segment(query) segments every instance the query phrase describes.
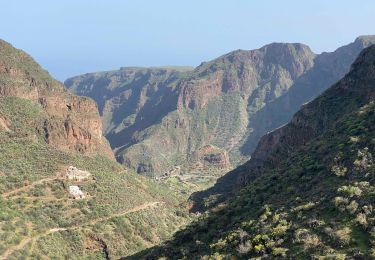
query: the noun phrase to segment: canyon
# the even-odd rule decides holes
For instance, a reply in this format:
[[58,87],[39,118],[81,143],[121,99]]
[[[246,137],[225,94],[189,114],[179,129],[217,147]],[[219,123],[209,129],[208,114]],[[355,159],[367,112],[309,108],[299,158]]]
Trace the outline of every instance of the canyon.
[[315,55],[307,45],[286,43],[273,43],[256,50],[239,50],[231,52],[209,62],[204,62],[194,69],[186,67],[173,67],[143,68],[125,67],[116,71],[89,73],[68,79],[63,84],[77,95],[90,97],[97,102],[104,126],[104,134],[108,139],[115,154],[117,161],[141,174],[149,176],[159,176],[176,166],[181,166],[183,172],[188,173],[196,170],[195,166],[197,162],[194,155],[208,145],[222,150],[222,162],[207,163],[204,172],[215,172],[220,175],[248,160],[263,135],[287,123],[303,104],[310,101],[347,73],[360,51],[375,42],[375,36],[360,36],[353,42],[334,51]]

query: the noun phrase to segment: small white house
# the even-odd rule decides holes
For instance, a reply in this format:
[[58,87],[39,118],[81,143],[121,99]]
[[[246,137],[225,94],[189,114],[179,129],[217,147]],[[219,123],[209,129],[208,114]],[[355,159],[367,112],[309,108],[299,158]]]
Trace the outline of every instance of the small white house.
[[75,199],[84,199],[85,197],[85,196],[81,189],[77,186],[73,185],[74,186],[69,186],[69,189],[68,190],[71,196]]

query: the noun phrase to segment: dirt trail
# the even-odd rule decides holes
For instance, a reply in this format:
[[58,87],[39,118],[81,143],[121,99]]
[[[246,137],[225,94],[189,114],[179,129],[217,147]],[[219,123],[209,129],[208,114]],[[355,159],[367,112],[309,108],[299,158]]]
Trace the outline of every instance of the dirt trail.
[[160,202],[156,201],[157,202],[149,202],[120,213],[114,214],[109,216],[96,219],[90,221],[86,223],[65,228],[53,228],[48,230],[41,234],[31,237],[26,238],[23,240],[18,244],[7,249],[0,257],[1,260],[4,260],[9,258],[15,251],[20,250],[26,246],[29,242],[35,241],[41,238],[51,234],[54,233],[68,230],[72,230],[81,228],[82,226],[93,225],[97,224],[97,223],[111,219],[111,218],[123,216],[128,214],[144,210],[148,208],[155,207],[163,203],[164,202]]
[[136,212],[147,209],[147,208],[159,206],[158,205],[162,203],[158,202],[149,202],[133,208],[127,211],[109,216],[93,220],[88,223],[90,225],[94,225],[97,223],[111,219],[111,218],[123,216],[128,214]]
[[1,196],[4,198],[8,197],[19,192],[31,189],[33,187],[39,184],[41,184],[45,182],[57,180],[62,178],[55,176],[54,176],[52,177],[51,177],[43,179],[30,183],[31,184],[15,189],[4,193],[3,192]]

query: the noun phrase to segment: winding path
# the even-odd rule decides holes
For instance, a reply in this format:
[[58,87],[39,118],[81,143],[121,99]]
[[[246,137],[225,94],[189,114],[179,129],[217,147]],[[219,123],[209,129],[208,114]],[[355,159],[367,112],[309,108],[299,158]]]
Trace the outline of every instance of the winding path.
[[53,177],[45,178],[31,183],[27,185],[10,191],[3,193],[2,192],[2,197],[5,198],[22,191],[28,190],[35,186],[39,184],[41,184],[45,182],[52,181],[56,180],[61,179],[61,178],[54,176]]
[[48,230],[41,234],[31,237],[26,238],[20,242],[20,243],[9,248],[0,256],[0,259],[8,259],[15,251],[20,250],[26,246],[29,242],[36,241],[41,238],[51,234],[54,233],[62,231],[78,229],[84,226],[90,225],[94,225],[100,222],[108,220],[117,217],[123,216],[132,213],[144,210],[148,208],[149,208],[158,206],[164,202],[161,202],[156,201],[154,202],[149,202],[133,208],[123,212],[100,218],[89,221],[80,225],[77,225],[65,228],[53,228]]

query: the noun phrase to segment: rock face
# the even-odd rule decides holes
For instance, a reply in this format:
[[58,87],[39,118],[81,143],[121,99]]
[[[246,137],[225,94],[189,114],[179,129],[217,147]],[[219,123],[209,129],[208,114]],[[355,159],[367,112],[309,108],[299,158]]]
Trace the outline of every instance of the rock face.
[[[65,90],[64,86],[53,78],[45,71],[28,55],[22,51],[16,49],[4,41],[0,41],[0,97],[16,97],[29,100],[39,104],[44,109],[48,116],[42,125],[34,126],[44,132],[45,141],[51,145],[59,149],[70,150],[85,154],[91,154],[100,152],[113,159],[113,154],[107,141],[102,134],[102,125],[96,104],[89,98],[76,96]],[[1,125],[6,125],[6,121],[1,119]]]
[[[164,149],[168,149],[176,142],[162,133],[162,137],[158,138],[154,136],[156,130],[168,131],[172,129],[182,129],[184,121],[166,119],[164,123],[161,123],[164,117],[177,109],[177,93],[175,89],[178,80],[184,77],[191,68],[179,67],[144,68],[122,68],[117,71],[103,72],[83,75],[66,80],[65,85],[77,94],[90,97],[97,101],[104,127],[104,132],[116,154],[117,160],[143,174],[157,173],[162,174],[175,166],[170,163],[174,148],[167,154]],[[145,144],[143,139],[148,139],[149,135],[153,136],[150,140],[153,144]],[[165,146],[161,147],[160,142]]]
[[[375,97],[375,92],[373,86],[367,84],[367,82],[375,82],[375,77],[374,60],[375,48],[372,46],[361,53],[361,54],[352,66],[350,73],[334,85],[321,96],[320,96],[310,103],[303,106],[300,111],[294,115],[290,123],[262,137],[259,142],[256,149],[246,167],[252,168],[256,165],[262,164],[266,161],[276,165],[282,161],[285,154],[287,156],[298,148],[306,144],[334,125],[340,117],[351,112],[351,106],[344,106],[345,102],[341,102],[341,100],[334,100],[335,97],[349,97],[361,104],[366,104]],[[237,179],[238,184],[245,185],[251,180],[251,176],[247,174],[241,174]],[[330,102],[329,106],[326,105]]]
[[181,165],[186,168],[190,167],[194,153],[206,145],[211,145],[225,150],[232,165],[238,165],[247,160],[264,134],[288,122],[301,105],[311,100],[348,72],[351,64],[362,49],[374,42],[375,38],[370,36],[359,37],[355,42],[329,53],[315,54],[304,44],[294,44],[273,43],[256,50],[247,51],[239,50],[229,53],[209,62],[203,63],[192,71],[184,71],[173,69],[156,69],[124,68],[118,71],[88,74],[68,79],[64,84],[79,95],[89,96],[97,101],[102,115],[106,136],[110,142],[118,161],[144,174],[160,174],[175,165]]

